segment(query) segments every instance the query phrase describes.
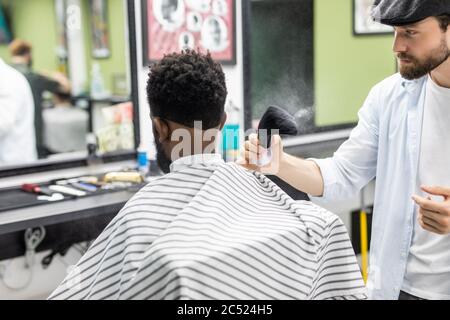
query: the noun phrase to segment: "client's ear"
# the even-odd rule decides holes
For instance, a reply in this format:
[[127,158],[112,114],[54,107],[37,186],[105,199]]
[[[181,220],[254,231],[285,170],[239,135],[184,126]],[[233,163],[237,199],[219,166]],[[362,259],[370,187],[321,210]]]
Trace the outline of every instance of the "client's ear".
[[168,126],[167,122],[166,122],[162,120],[158,117],[153,117],[155,118],[152,118],[153,127],[154,129],[158,135],[159,141],[161,143],[168,139],[169,137],[169,132],[170,130]]
[[219,130],[221,131],[225,125],[227,118],[227,114],[228,113],[224,112],[221,119]]

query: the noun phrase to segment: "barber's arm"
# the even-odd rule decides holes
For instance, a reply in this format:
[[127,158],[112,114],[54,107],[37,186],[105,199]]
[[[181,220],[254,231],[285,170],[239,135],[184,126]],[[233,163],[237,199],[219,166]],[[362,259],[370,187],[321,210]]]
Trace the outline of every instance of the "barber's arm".
[[432,195],[443,197],[444,201],[434,201],[429,196],[426,198],[415,195],[412,197],[415,202],[419,206],[418,219],[419,224],[426,230],[441,235],[450,234],[450,187],[432,186],[422,186],[421,189],[425,192]]
[[71,85],[69,80],[64,74],[57,72],[51,73],[47,73],[43,72],[39,75],[40,77],[40,81],[42,82],[42,86],[48,91],[54,93],[70,93],[71,89]]
[[378,153],[379,107],[379,95],[377,86],[370,93],[359,113],[359,121],[357,126],[352,132],[349,139],[340,147],[333,157],[325,159],[302,159],[286,154],[283,150],[281,139],[275,135],[272,145],[272,163],[263,167],[258,167],[255,163],[266,150],[259,146],[256,136],[252,135],[246,143],[242,153],[243,159],[237,162],[250,170],[257,170],[265,174],[274,174],[296,188],[314,197],[320,196],[330,200],[346,198],[352,196],[375,177]]

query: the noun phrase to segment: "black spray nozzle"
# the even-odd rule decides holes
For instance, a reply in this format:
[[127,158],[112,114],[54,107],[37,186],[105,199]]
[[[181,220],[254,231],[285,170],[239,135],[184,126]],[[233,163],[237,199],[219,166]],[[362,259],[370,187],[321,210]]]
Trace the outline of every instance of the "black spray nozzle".
[[271,140],[272,135],[277,134],[281,136],[294,136],[298,134],[298,129],[295,117],[282,108],[275,106],[269,106],[260,121],[258,128],[258,138],[261,146],[266,148],[270,148]]

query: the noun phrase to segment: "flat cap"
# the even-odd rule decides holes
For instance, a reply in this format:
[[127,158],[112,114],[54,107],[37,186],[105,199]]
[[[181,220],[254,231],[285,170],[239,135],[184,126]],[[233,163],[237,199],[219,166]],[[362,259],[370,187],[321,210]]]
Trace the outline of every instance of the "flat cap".
[[412,24],[420,21],[432,16],[437,16],[446,14],[450,14],[450,0],[375,0],[371,13],[373,20],[384,24],[394,26],[398,26]]

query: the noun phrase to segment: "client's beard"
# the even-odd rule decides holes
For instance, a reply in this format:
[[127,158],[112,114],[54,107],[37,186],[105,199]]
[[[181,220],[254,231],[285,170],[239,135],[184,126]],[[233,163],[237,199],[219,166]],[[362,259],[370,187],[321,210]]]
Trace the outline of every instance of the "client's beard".
[[400,72],[403,78],[410,80],[418,79],[424,76],[432,71],[438,67],[447,60],[450,56],[450,51],[447,45],[447,41],[443,38],[440,46],[436,49],[432,50],[430,55],[425,61],[421,61],[407,54],[403,53],[398,54],[398,59],[406,59],[411,61],[411,66],[404,66],[400,65]]
[[156,151],[157,151],[156,157],[157,163],[162,172],[166,174],[171,172],[170,171],[170,166],[172,163],[171,159],[167,157],[164,151],[164,149],[162,145],[156,137],[155,138]]

